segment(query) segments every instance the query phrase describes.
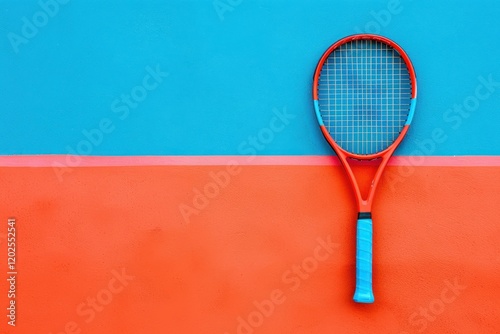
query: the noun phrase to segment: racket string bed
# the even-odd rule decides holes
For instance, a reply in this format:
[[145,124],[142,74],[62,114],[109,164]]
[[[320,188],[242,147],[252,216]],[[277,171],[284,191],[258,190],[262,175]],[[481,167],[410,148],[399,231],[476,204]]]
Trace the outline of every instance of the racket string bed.
[[391,145],[398,136],[408,117],[411,97],[411,81],[405,63],[396,50],[381,42],[369,40],[357,40],[341,46],[330,54],[326,60],[319,77],[319,108],[327,129],[330,134],[340,147],[349,152],[362,155],[369,155],[382,151]]

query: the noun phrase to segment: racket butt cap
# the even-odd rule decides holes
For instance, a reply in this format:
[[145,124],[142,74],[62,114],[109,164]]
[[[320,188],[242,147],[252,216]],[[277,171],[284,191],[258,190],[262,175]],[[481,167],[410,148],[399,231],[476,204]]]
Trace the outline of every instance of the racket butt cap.
[[364,292],[356,291],[354,295],[353,300],[358,303],[374,303],[374,296],[372,292],[370,292],[362,291]]

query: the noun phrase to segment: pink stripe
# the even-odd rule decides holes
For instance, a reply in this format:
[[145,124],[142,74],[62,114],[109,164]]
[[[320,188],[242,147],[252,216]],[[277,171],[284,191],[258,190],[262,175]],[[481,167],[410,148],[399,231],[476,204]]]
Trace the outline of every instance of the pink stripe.
[[[200,165],[224,165],[230,163],[236,163],[242,165],[310,165],[314,166],[323,165],[339,165],[339,160],[334,156],[76,156],[54,155],[16,155],[12,156],[0,156],[0,167],[46,167],[68,166],[73,167],[126,166],[137,166]],[[388,163],[392,166],[500,166],[500,156],[394,156]]]
[[[73,167],[128,166],[186,166],[209,165],[224,165],[230,163],[236,163],[240,165],[294,165],[317,166],[340,165],[339,160],[334,156],[77,156],[55,155],[14,155],[10,156],[0,156],[0,167],[62,167],[66,166]],[[389,162],[389,166],[500,166],[500,156],[394,156]]]

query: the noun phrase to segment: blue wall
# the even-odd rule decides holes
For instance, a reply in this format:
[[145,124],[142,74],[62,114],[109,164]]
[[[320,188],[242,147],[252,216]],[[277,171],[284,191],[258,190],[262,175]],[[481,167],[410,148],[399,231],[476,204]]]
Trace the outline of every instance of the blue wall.
[[[0,0],[0,89],[3,106],[0,115],[0,154],[65,154],[71,152],[99,155],[228,155],[249,153],[248,136],[262,134],[279,109],[295,116],[285,128],[262,141],[257,153],[273,155],[298,155],[333,154],[317,127],[311,99],[311,81],[316,62],[326,48],[341,37],[358,32],[377,32],[396,41],[408,52],[416,68],[418,81],[418,103],[413,125],[397,154],[458,155],[500,155],[500,59],[499,26],[500,2],[491,0],[480,1],[372,1],[222,0],[218,2],[197,0],[141,1],[137,0],[89,1],[72,1],[54,6],[54,2],[46,1],[51,16],[44,15],[39,2],[32,0]],[[158,66],[161,72],[168,72],[137,106],[131,107],[120,101],[121,95],[142,92],[143,79]],[[462,116],[447,109],[465,103]],[[85,129],[92,134],[94,143],[85,147]],[[93,131],[100,123],[103,130],[102,136]],[[483,82],[490,79],[498,83],[486,86]],[[420,152],[418,142],[425,146]]]

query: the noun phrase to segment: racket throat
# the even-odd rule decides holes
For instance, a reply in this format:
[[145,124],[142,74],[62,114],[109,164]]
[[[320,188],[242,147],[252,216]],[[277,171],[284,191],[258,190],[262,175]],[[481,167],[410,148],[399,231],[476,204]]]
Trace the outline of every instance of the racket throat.
[[371,212],[372,203],[379,175],[380,159],[376,159],[369,161],[361,161],[354,159],[346,158],[346,163],[347,167],[346,170],[356,197],[358,206],[358,212]]

